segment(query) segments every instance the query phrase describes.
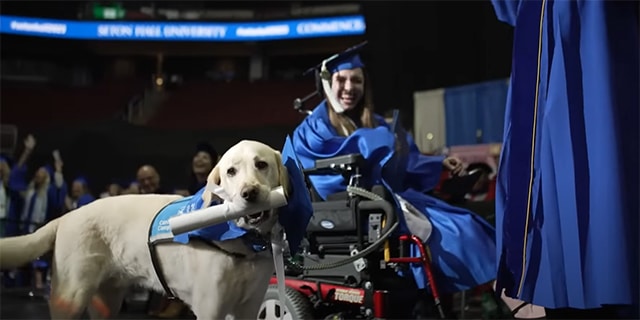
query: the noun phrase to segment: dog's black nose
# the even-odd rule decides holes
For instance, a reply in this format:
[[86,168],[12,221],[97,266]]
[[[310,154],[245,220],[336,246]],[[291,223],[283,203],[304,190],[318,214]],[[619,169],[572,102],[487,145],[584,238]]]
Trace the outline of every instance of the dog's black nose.
[[244,187],[241,191],[241,196],[248,202],[254,202],[257,200],[258,192],[258,188],[254,187]]

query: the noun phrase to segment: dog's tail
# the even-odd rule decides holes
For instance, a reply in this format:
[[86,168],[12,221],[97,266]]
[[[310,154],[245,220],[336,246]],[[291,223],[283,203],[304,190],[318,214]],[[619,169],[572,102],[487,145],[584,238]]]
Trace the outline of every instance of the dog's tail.
[[27,235],[4,238],[0,239],[0,269],[9,269],[19,267],[25,265],[43,255],[53,249],[60,218],[50,222],[38,229],[33,233]]

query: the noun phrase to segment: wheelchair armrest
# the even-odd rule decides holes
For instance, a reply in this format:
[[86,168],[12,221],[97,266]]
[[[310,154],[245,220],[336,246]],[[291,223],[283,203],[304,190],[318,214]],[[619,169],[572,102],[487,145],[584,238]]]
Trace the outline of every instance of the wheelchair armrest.
[[464,199],[464,196],[472,190],[474,185],[475,185],[482,175],[483,172],[480,170],[473,170],[466,175],[460,176],[456,176],[443,181],[440,191],[454,199]]
[[320,199],[310,179],[310,176],[317,175],[341,175],[347,178],[349,174],[364,164],[364,157],[360,154],[348,154],[341,156],[316,160],[314,168],[307,169],[303,170],[303,175],[308,187],[310,188],[312,195],[312,199],[315,198]]
[[314,169],[323,171],[328,169],[331,170],[344,170],[354,166],[357,167],[361,166],[364,162],[363,155],[355,153],[357,154],[350,154],[329,158],[316,160]]

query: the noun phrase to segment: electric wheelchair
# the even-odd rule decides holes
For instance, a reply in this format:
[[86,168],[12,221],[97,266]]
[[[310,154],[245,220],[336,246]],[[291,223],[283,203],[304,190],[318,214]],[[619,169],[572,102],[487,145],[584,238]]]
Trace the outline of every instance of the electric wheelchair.
[[[444,319],[445,313],[440,303],[437,287],[429,261],[427,251],[418,237],[411,235],[398,235],[395,231],[398,225],[398,216],[391,196],[383,186],[375,185],[369,191],[360,187],[360,172],[364,159],[358,153],[333,158],[318,160],[314,169],[304,171],[311,194],[314,213],[308,226],[306,239],[297,264],[288,263],[285,304],[292,319],[323,319],[330,315],[332,319],[355,318],[371,319],[410,318],[418,295],[418,289],[410,276],[401,277],[397,273],[411,274],[408,263],[421,263],[425,271],[438,313]],[[341,174],[350,182],[347,191],[330,195],[324,202],[316,193],[308,178],[316,174]],[[268,319],[271,311],[277,318],[283,316],[274,304],[278,304],[276,281],[273,277],[258,319]],[[419,248],[422,257],[410,258],[408,249],[411,242]]]
[[[286,314],[280,306],[275,275],[272,279],[257,319],[394,319],[415,318],[415,309],[421,300],[423,307],[431,309],[428,313],[437,318],[447,318],[450,313],[442,304],[437,286],[437,281],[430,264],[428,249],[416,235],[398,233],[399,217],[392,195],[381,185],[373,185],[365,189],[361,172],[366,164],[361,154],[350,154],[337,157],[317,160],[314,167],[303,172],[311,198],[314,212],[299,252],[291,254],[286,264],[285,294]],[[311,182],[311,175],[341,175],[349,183],[346,191],[329,195],[326,200],[320,199]],[[418,289],[409,268],[411,264],[421,264],[427,280],[432,299],[426,301],[429,297]],[[414,244],[420,253],[417,257],[410,257],[409,252],[410,244]]]
[[[303,171],[312,202],[313,214],[299,252],[292,252],[285,262],[286,268],[284,307],[280,306],[276,276],[272,278],[258,315],[258,319],[396,319],[421,318],[426,312],[417,312],[416,308],[431,309],[427,314],[443,319],[450,317],[451,311],[443,305],[437,286],[438,281],[431,267],[428,248],[422,244],[426,240],[411,234],[402,234],[399,230],[399,214],[394,198],[383,185],[368,185],[361,173],[367,167],[361,154],[350,154],[337,157],[317,160],[314,167]],[[324,201],[315,190],[310,177],[327,174],[340,175],[349,183],[346,191],[330,195]],[[304,114],[312,113],[302,108],[304,102],[322,93],[318,68],[311,68],[308,72],[315,70],[316,90],[305,97],[294,101],[294,109]],[[421,265],[430,290],[430,299],[423,289],[419,291],[410,268],[413,263]],[[413,244],[419,253],[416,257],[411,257],[409,248]],[[469,175],[463,180],[478,179],[477,175]]]

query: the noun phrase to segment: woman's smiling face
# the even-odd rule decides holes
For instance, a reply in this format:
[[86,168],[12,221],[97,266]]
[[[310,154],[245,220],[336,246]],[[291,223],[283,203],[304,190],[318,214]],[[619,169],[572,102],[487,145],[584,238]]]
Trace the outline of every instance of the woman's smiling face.
[[350,110],[357,106],[364,94],[364,74],[362,68],[356,68],[354,69],[341,70],[332,74],[332,82],[331,89],[340,104],[341,104],[345,111]]

